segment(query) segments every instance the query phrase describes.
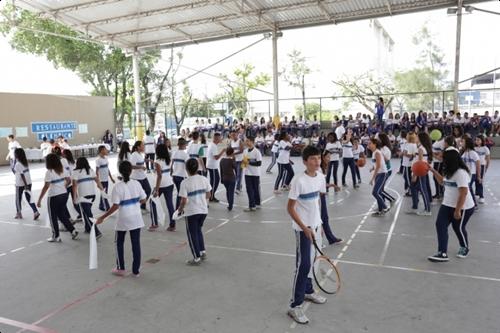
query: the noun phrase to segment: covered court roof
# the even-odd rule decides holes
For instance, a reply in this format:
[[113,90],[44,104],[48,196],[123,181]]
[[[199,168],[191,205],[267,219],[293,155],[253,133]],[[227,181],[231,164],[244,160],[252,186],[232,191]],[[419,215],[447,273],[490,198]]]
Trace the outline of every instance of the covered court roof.
[[[456,6],[458,1],[448,0],[195,0],[191,1],[181,0],[16,0],[15,4],[54,19],[84,33],[93,39],[105,42],[109,42],[126,49],[179,46],[184,44],[208,41],[287,29],[328,24],[334,24],[364,19]],[[477,0],[465,0],[464,5],[481,2]]]

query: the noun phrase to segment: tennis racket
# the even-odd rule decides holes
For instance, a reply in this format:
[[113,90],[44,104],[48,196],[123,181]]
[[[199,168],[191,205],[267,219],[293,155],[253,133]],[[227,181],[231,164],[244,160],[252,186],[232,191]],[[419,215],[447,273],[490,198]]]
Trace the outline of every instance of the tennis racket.
[[340,289],[341,285],[340,274],[336,266],[332,260],[322,252],[314,238],[313,243],[316,251],[315,256],[313,267],[313,276],[318,288],[327,294],[336,294]]

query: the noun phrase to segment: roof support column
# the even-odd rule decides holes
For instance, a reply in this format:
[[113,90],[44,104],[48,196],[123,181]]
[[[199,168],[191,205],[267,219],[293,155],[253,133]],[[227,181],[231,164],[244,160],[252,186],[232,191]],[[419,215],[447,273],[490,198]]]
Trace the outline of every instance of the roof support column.
[[273,84],[274,116],[274,122],[279,121],[279,84],[278,86],[279,81],[278,60],[278,38],[282,36],[282,32],[280,32],[275,28],[272,34],[272,38],[273,72]]
[[141,140],[143,136],[143,127],[141,113],[141,101],[140,82],[139,65],[140,57],[139,53],[136,49],[132,54],[133,76],[134,90],[135,110],[135,114],[134,121],[136,130],[136,134],[137,140]]
[[454,86],[453,101],[453,111],[458,112],[459,105],[458,107],[459,101],[458,97],[459,81],[460,58],[461,40],[461,36],[462,16],[463,0],[457,0],[458,3],[457,14],[456,41],[455,60],[455,64],[454,83],[453,88]]

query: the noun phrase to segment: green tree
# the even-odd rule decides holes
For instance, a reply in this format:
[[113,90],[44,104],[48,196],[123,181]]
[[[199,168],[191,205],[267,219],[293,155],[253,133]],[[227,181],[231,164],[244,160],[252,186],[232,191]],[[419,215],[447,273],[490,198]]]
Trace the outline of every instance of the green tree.
[[282,70],[282,75],[285,81],[289,83],[290,86],[297,88],[301,91],[302,101],[302,110],[306,111],[301,114],[305,119],[309,119],[308,114],[306,99],[306,86],[305,79],[306,75],[311,74],[311,69],[307,66],[306,61],[306,57],[302,55],[301,51],[295,49],[287,55],[289,59],[290,64]]
[[[412,39],[414,45],[419,51],[419,55],[416,61],[416,66],[408,71],[395,72],[394,79],[395,85],[398,91],[403,92],[431,92],[448,89],[451,85],[446,81],[448,74],[447,65],[444,59],[444,54],[440,47],[436,44],[434,36],[425,24]],[[429,94],[415,94],[403,95],[401,98],[406,111],[413,111],[424,110],[429,111],[434,109],[436,97],[440,98],[440,94],[427,93]]]
[[[335,115],[340,116],[342,112],[338,111],[334,111],[329,109],[321,108],[321,105],[318,103],[310,102],[306,104],[306,108],[305,106],[306,114],[307,118],[303,119],[313,120],[315,115],[319,121],[331,121]],[[295,105],[295,113],[296,117],[304,115],[304,105]]]
[[232,77],[225,74],[220,74],[219,76],[222,81],[221,86],[225,93],[216,96],[216,101],[221,102],[226,101],[228,102],[229,112],[234,113],[237,118],[243,118],[247,114],[248,108],[248,95],[250,90],[265,86],[269,83],[271,79],[269,75],[265,73],[261,73],[256,75],[252,75],[255,68],[252,64],[244,64],[239,68],[234,69]]

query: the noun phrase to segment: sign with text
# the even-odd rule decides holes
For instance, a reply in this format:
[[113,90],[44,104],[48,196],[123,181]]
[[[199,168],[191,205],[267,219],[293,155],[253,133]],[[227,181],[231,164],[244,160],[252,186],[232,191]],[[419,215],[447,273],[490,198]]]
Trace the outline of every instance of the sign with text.
[[32,133],[36,135],[38,141],[42,141],[43,137],[47,137],[48,140],[55,139],[60,136],[62,136],[67,139],[73,139],[74,135],[74,131],[78,130],[78,125],[76,121],[64,121],[60,122],[31,122],[31,129]]

